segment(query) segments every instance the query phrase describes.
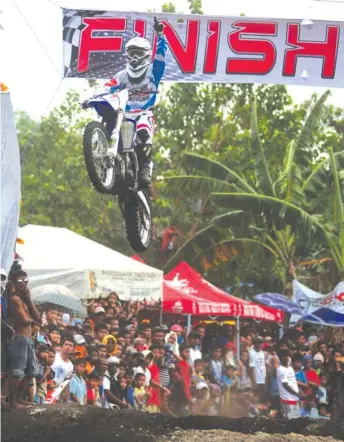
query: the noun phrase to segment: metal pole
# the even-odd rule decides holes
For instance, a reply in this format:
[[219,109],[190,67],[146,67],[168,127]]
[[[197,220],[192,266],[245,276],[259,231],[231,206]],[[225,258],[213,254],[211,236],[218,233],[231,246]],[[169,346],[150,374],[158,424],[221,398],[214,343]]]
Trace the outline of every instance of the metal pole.
[[189,334],[191,330],[191,314],[188,314],[187,317],[187,333]]
[[240,359],[240,322],[239,315],[236,319],[236,356],[238,362]]
[[163,311],[161,306],[160,315],[160,326],[164,325],[163,324]]

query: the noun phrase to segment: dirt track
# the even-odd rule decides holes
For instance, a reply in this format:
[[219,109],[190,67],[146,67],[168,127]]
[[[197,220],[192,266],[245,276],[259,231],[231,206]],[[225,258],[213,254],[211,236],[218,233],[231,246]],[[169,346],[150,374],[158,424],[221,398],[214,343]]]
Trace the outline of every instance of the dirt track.
[[[128,411],[112,411],[89,407],[77,407],[73,405],[67,406],[44,406],[35,408],[29,411],[2,413],[2,442],[21,442],[25,441],[46,442],[119,442],[197,442],[252,441],[299,442],[303,441],[312,442],[333,442],[334,438],[344,441],[344,424],[323,420],[315,422],[307,419],[300,419],[292,421],[275,421],[267,419],[233,419],[203,416],[192,416],[185,418],[173,418],[159,414],[151,415],[132,410]],[[322,441],[321,436],[327,437]],[[302,436],[313,436],[308,438]]]

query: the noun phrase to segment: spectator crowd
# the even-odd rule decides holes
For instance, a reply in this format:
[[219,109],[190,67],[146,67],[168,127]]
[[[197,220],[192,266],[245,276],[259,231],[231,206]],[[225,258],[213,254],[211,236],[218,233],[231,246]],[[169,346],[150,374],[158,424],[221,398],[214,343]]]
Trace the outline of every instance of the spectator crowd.
[[32,301],[28,287],[28,275],[16,264],[7,278],[2,274],[1,320],[2,334],[1,339],[2,407],[10,409],[57,402],[121,409],[135,409],[151,413],[160,412],[175,415],[219,415],[231,417],[256,416],[294,418],[302,416],[319,419],[340,419],[344,417],[344,341],[336,343],[327,338],[324,330],[311,330],[306,333],[298,328],[289,330],[280,338],[277,324],[241,323],[239,358],[237,358],[235,331],[230,325],[195,323],[189,332],[184,322],[166,319],[164,324],[156,325],[153,318],[145,318],[138,303],[122,302],[114,291],[105,299],[94,300],[88,304],[88,316],[81,319],[50,306],[39,312]]

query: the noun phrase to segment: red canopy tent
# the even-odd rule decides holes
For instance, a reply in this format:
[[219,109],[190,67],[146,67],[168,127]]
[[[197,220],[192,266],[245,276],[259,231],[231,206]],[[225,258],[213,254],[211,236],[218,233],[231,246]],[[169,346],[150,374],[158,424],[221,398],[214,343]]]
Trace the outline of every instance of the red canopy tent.
[[[260,320],[271,321],[279,323],[283,323],[284,315],[282,311],[274,309],[237,298],[228,294],[215,286],[202,277],[199,273],[184,261],[182,261],[164,277],[164,280],[170,282],[169,288],[172,287],[180,292],[189,298],[194,298],[194,305],[191,306],[194,311],[183,311],[184,314],[203,315],[229,316]],[[165,304],[165,290],[168,299],[173,299],[164,285],[163,297],[164,295],[163,308]],[[166,306],[170,307],[171,303],[167,301]],[[182,299],[179,299],[180,303],[182,303]]]
[[[186,314],[191,315],[205,315],[212,314],[230,316],[230,311],[228,301],[224,302],[220,301],[205,300],[187,292],[178,286],[172,281],[163,280],[163,296],[162,309],[164,313]],[[145,263],[139,255],[133,255],[132,258],[140,262]]]

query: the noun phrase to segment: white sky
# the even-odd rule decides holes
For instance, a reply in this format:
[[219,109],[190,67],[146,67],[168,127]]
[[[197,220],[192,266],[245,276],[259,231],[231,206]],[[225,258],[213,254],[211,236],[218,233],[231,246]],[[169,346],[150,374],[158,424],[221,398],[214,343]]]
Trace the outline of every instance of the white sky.
[[[130,0],[124,2],[93,0],[23,0],[1,0],[0,8],[3,12],[0,16],[0,20],[5,30],[0,32],[0,81],[4,82],[10,89],[13,105],[16,110],[24,110],[30,113],[33,117],[38,118],[48,111],[51,107],[60,103],[69,88],[83,89],[86,85],[84,81],[79,79],[64,79],[59,88],[62,76],[62,12],[56,4],[69,8],[84,9],[146,11],[153,8],[160,13],[163,0]],[[248,16],[256,17],[307,18],[313,19],[344,20],[344,0],[334,0],[327,2],[312,0],[241,0],[237,2],[230,0],[203,0],[203,9],[205,14],[212,15],[238,15],[243,12]],[[294,86],[289,89],[295,101],[299,102],[309,97],[314,90],[320,93],[325,89],[299,86]],[[335,105],[344,106],[344,89],[333,89],[331,100]],[[173,0],[178,12],[188,12],[188,4],[186,0]],[[36,34],[58,69],[52,63],[38,42],[30,27]],[[23,15],[28,23],[24,20]]]

